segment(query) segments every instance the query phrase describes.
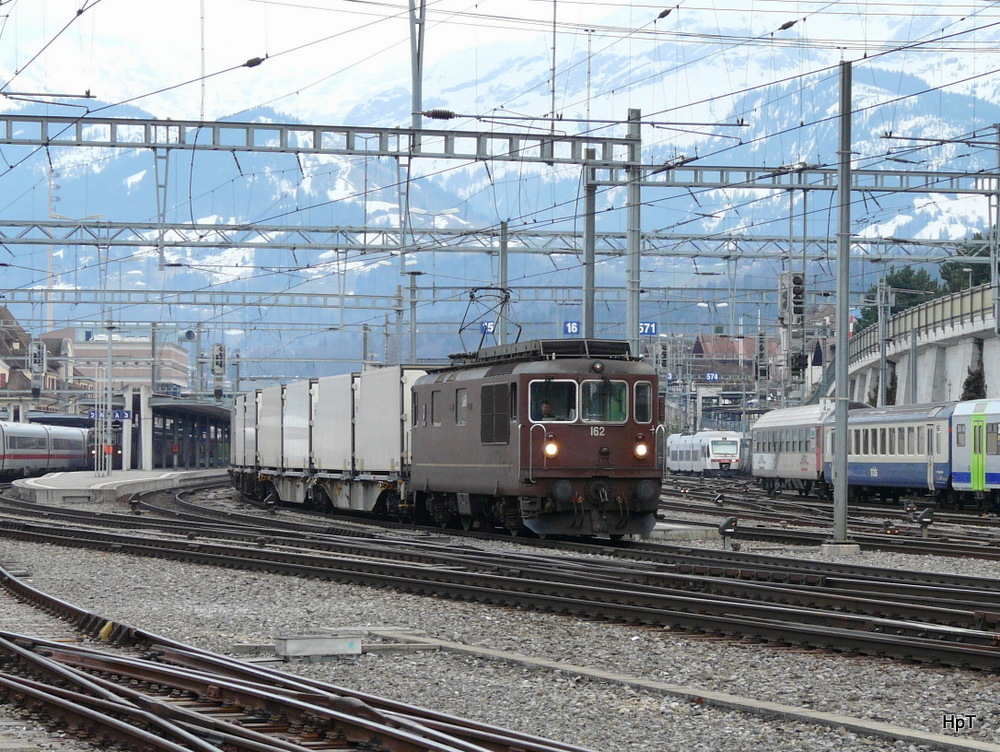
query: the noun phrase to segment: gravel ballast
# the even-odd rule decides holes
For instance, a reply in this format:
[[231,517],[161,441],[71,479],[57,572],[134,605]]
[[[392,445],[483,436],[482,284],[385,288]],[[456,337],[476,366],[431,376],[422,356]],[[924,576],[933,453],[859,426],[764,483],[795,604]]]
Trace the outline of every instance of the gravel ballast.
[[[973,716],[972,728],[955,739],[1000,743],[992,709],[1000,705],[1000,685],[994,675],[689,636],[654,629],[587,622],[574,618],[444,600],[365,587],[230,570],[0,539],[0,562],[15,563],[31,572],[33,586],[112,619],[227,655],[240,645],[273,644],[276,638],[315,633],[338,628],[400,628],[419,631],[434,638],[609,671],[650,680],[941,733],[947,718]],[[840,750],[939,749],[906,741],[868,737],[839,728],[716,708],[686,698],[588,678],[574,672],[546,670],[444,650],[375,652],[318,662],[288,662],[281,668],[337,685],[600,750],[638,752],[717,750]],[[867,553],[851,562],[997,577],[1000,566],[985,562]],[[0,739],[11,728],[0,724]]]

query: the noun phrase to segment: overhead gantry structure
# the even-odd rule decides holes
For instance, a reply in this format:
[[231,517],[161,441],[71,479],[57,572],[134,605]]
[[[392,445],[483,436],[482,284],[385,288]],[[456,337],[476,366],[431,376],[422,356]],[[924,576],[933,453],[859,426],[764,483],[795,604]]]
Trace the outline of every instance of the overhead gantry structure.
[[[491,132],[263,123],[213,122],[0,114],[0,145],[35,148],[105,148],[151,151],[157,191],[157,221],[152,223],[93,220],[0,220],[0,241],[6,245],[62,243],[106,248],[122,246],[155,250],[164,266],[167,248],[284,248],[395,253],[420,252],[582,254],[584,274],[582,296],[585,336],[593,336],[593,307],[598,300],[621,299],[621,291],[597,286],[592,273],[598,256],[624,257],[626,264],[626,335],[638,340],[640,295],[651,287],[640,284],[640,257],[731,259],[790,259],[789,237],[641,232],[642,191],[658,189],[747,189],[794,192],[837,191],[837,169],[799,163],[778,168],[698,165],[681,160],[659,165],[641,163],[640,112],[630,109],[627,136],[564,135],[551,132]],[[585,205],[583,233],[497,228],[476,230],[412,229],[405,206],[401,209],[400,227],[310,227],[276,224],[224,224],[172,223],[167,221],[168,155],[177,151],[242,152],[387,157],[408,165],[417,159],[536,163],[579,166],[584,174]],[[902,170],[851,170],[852,193],[926,193],[987,195],[996,212],[997,172],[974,173]],[[912,262],[945,261],[958,246],[969,247],[974,241],[925,241],[916,239],[851,237],[852,251],[865,259],[884,262],[902,254]],[[162,302],[166,294],[180,305],[250,304],[245,293],[214,294],[210,304],[202,293],[102,289],[102,300],[110,305]],[[597,232],[593,195],[598,188],[627,187],[625,233]],[[794,255],[803,262],[831,257],[832,238],[791,238],[802,249]],[[85,292],[35,287],[29,293],[62,303],[87,300]],[[402,309],[399,296],[363,296],[354,303],[377,310]],[[343,296],[300,296],[275,292],[266,296],[271,302],[322,298],[345,306]],[[19,302],[27,291],[7,291],[7,300]],[[984,262],[996,257],[994,241],[981,241],[992,253]]]

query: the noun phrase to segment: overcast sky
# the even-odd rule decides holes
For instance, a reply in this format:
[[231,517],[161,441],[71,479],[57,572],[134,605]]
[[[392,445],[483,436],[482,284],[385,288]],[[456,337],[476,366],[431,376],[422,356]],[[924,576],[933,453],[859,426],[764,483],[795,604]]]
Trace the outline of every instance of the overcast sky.
[[[106,103],[130,101],[158,117],[219,119],[263,103],[308,119],[335,115],[364,98],[375,81],[409,85],[409,25],[407,0],[291,0],[173,0],[164,4],[143,0],[10,0],[0,4],[0,75],[9,108],[22,96],[43,93],[83,96],[86,92]],[[863,57],[866,45],[876,48],[892,26],[899,34],[931,19],[943,34],[956,29],[955,18],[969,16],[962,28],[979,25],[983,31],[961,37],[960,42],[996,40],[997,12],[986,2],[891,3],[748,0],[647,3],[615,0],[428,0],[427,65],[456,49],[481,46],[494,41],[522,41],[533,54],[551,56],[555,16],[557,59],[593,42],[595,50],[610,47],[625,53],[670,38],[683,45],[685,31],[698,32],[699,44],[715,33],[721,45],[741,46],[746,39],[810,39],[828,52],[843,47],[845,57]],[[266,59],[257,67],[241,67],[252,58]],[[802,47],[805,67],[812,53]]]
[[[269,101],[279,101],[284,109],[294,109],[295,99],[330,81],[351,82],[349,95],[358,95],[356,80],[379,76],[409,76],[409,18],[407,1],[373,2],[354,0],[306,0],[302,2],[268,2],[264,0],[173,0],[168,4],[131,0],[16,0],[5,3],[0,56],[7,93],[90,94],[106,102],[135,101],[137,106],[155,110],[168,106],[176,117],[197,117],[202,109],[204,75],[204,113],[210,120]],[[429,65],[453,49],[502,40],[539,38],[540,53],[551,44],[552,2],[544,0],[430,0],[428,10],[426,60]],[[575,2],[556,5],[559,24],[605,16],[617,3]],[[267,58],[256,68],[238,68],[249,59]],[[188,83],[156,97],[150,93]]]

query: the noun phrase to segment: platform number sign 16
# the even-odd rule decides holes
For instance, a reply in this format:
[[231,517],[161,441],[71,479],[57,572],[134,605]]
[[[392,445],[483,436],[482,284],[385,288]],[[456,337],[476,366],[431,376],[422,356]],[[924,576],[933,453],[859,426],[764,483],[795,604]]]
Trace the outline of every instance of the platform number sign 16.
[[582,329],[580,321],[563,321],[564,335],[575,336],[580,334]]

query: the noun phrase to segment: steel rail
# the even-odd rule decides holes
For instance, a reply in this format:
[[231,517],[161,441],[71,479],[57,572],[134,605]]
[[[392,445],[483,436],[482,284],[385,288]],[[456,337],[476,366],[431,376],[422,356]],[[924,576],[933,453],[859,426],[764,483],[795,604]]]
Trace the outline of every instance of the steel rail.
[[[129,748],[178,752],[216,752],[220,747],[247,752],[300,752],[319,743],[316,718],[326,725],[323,731],[357,743],[349,748],[360,752],[373,746],[396,752],[483,752],[500,749],[521,749],[527,752],[588,752],[584,748],[475,722],[315,682],[306,682],[277,671],[262,671],[236,661],[141,630],[112,622],[35,590],[0,567],[2,585],[77,623],[81,630],[120,645],[139,646],[156,658],[153,662],[132,656],[114,655],[91,648],[0,631],[0,653],[8,653],[33,671],[61,683],[56,687],[31,679],[0,674],[0,690],[8,699],[31,709],[38,716],[73,732],[117,742]],[[290,730],[304,735],[302,744],[294,744],[232,723],[213,714],[226,701],[288,717]],[[195,705],[209,714],[198,712],[189,701],[178,704],[119,682],[133,679],[161,694],[167,689],[198,699]],[[183,660],[167,667],[164,655],[183,656]]]
[[[144,540],[140,545],[118,536],[98,535],[86,530],[85,539],[61,540],[57,534],[19,527],[3,533],[17,538],[69,545],[88,546],[125,553],[168,557],[178,560],[315,577],[454,598],[634,623],[752,636],[774,641],[825,646],[832,640],[839,648],[873,654],[894,653],[926,660],[933,654],[937,663],[1000,670],[1000,650],[996,648],[995,635],[973,629],[962,630],[960,638],[951,627],[830,612],[817,609],[780,607],[717,596],[710,598],[689,594],[651,594],[587,586],[568,587],[565,583],[500,576],[479,572],[451,571],[431,566],[403,567],[398,563],[351,559],[338,561],[303,554],[293,563],[283,554],[216,545]],[[887,639],[886,631],[907,636],[907,647],[895,639]],[[781,621],[786,632],[767,625]],[[851,643],[845,639],[847,633],[854,634]]]

